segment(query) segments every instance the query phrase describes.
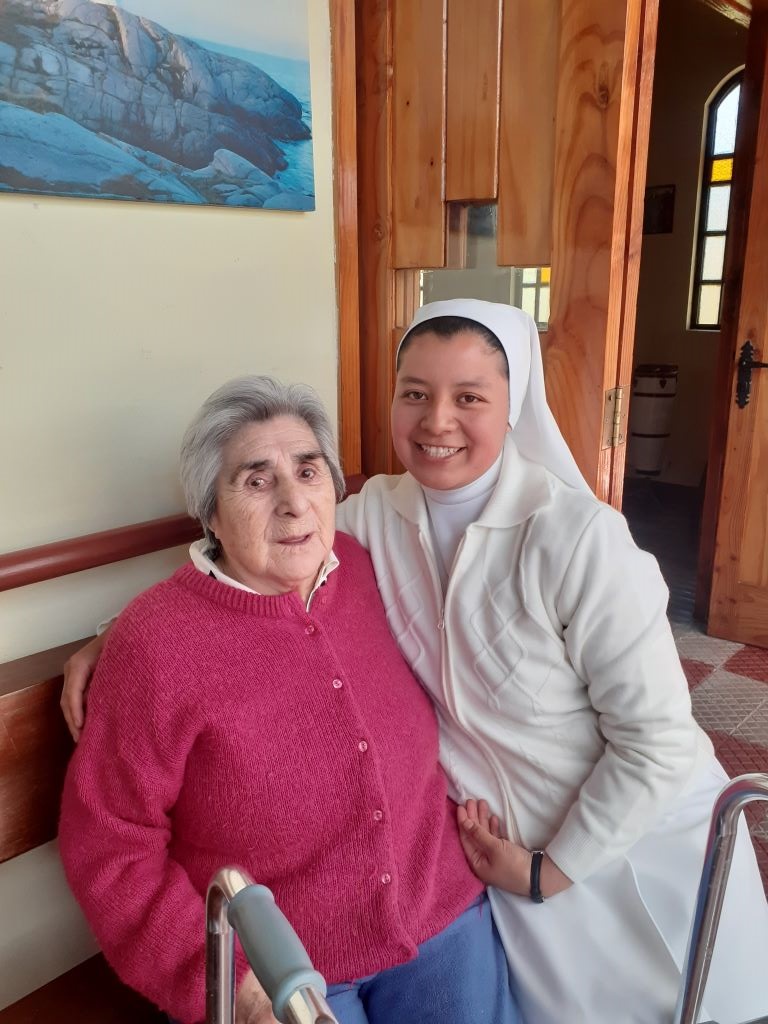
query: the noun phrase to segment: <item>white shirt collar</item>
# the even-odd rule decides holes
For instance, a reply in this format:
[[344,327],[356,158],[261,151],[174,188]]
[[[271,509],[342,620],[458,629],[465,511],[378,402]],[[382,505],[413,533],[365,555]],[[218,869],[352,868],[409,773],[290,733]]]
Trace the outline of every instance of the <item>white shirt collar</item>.
[[438,490],[421,485],[428,502],[435,505],[453,507],[463,505],[467,503],[474,505],[478,500],[491,494],[495,487],[500,475],[502,459],[501,451],[494,463],[478,478],[463,486],[447,490]]
[[[191,544],[189,550],[191,560],[196,568],[205,574],[213,577],[224,584],[251,594],[259,593],[222,572],[215,562],[206,554],[206,542],[204,538]],[[340,564],[332,549],[328,558],[319,571],[306,605],[307,611],[309,611],[312,600],[319,587],[325,583],[328,577]]]
[[[499,479],[476,523],[481,526],[491,528],[507,528],[526,521],[532,514],[551,500],[550,474],[543,465],[531,462],[520,455],[509,432],[505,440]],[[387,500],[405,519],[421,527],[428,525],[429,520],[424,492],[421,486],[408,472],[400,477],[394,488],[387,492]]]

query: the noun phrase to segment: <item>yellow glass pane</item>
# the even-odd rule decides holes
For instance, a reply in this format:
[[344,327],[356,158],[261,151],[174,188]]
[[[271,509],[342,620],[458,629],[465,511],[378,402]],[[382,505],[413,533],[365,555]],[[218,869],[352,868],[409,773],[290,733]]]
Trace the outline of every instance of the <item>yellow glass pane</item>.
[[551,272],[551,267],[541,267],[541,284],[546,285],[550,284]]
[[731,180],[733,168],[733,158],[723,158],[721,159],[715,159],[712,164],[711,182],[726,182]]

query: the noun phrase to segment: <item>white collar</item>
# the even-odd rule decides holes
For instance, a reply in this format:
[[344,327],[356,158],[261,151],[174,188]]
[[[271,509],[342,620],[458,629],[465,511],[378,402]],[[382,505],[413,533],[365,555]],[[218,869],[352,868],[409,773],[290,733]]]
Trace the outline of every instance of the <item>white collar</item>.
[[[207,543],[204,538],[191,544],[189,550],[191,560],[196,568],[205,574],[213,577],[224,584],[249,593],[259,595],[257,592],[222,572],[215,562],[207,555]],[[308,612],[315,593],[326,581],[328,577],[340,564],[332,549],[328,558],[319,571],[308,599],[306,607]]]
[[476,501],[488,495],[494,490],[500,474],[502,459],[501,452],[494,464],[478,478],[463,486],[447,490],[438,490],[421,485],[428,502],[441,506],[456,506]]
[[[550,475],[545,467],[521,456],[512,437],[508,434],[505,441],[499,478],[494,489],[477,521],[478,525],[489,528],[508,528],[522,523],[551,500],[553,483]],[[387,500],[406,519],[424,528],[429,522],[424,492],[421,486],[410,473],[405,473],[395,487],[387,493]]]

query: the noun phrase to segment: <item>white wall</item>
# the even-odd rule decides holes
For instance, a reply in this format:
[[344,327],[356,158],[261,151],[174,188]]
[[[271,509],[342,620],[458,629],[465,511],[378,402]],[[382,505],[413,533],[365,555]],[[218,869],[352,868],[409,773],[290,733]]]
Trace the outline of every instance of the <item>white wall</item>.
[[51,842],[20,855],[0,867],[0,899],[3,910],[3,931],[0,937],[0,1008],[6,1007],[26,995],[29,991],[62,974],[98,951],[98,946],[66,884],[56,842]]
[[[336,298],[334,285],[329,21],[326,0],[310,0],[310,50],[317,209],[311,214],[0,195],[0,280],[3,284],[0,341],[0,453],[2,500],[0,553],[179,512],[183,507],[176,469],[179,440],[187,421],[207,394],[229,377],[246,372],[267,372],[315,384],[335,417],[337,389]],[[183,551],[146,557],[0,595],[0,662],[88,635],[104,610],[111,610],[180,563]]]
[[[244,372],[268,372],[315,385],[335,418],[337,395],[337,321],[334,270],[329,22],[327,0],[309,0],[316,212],[300,214],[0,195],[0,508],[0,553],[179,512],[183,507],[176,471],[179,440],[186,424],[202,400],[225,379]],[[1,1007],[90,956],[94,943],[68,894],[52,847],[44,847],[0,866],[0,903],[8,910],[9,893],[23,894],[23,913],[7,915],[0,936]],[[181,563],[185,552],[179,548],[0,594],[0,661],[11,660],[91,633],[95,622]]]
[[676,185],[673,232],[647,236],[643,239],[634,363],[671,363],[679,365],[678,391],[674,409],[672,435],[666,447],[661,479],[667,482],[698,486],[706,464],[719,331],[688,331],[688,307],[703,134],[704,107],[710,95],[726,75],[745,60],[746,30],[696,0],[661,0],[659,34],[655,75],[647,185]]

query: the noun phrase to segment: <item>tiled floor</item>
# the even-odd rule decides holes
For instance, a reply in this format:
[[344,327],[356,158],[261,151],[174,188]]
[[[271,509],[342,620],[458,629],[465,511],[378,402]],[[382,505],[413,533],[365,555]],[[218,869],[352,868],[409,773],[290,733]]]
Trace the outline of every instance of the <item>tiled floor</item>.
[[[699,494],[696,489],[657,484],[647,480],[626,480],[624,510],[637,543],[656,555],[670,590],[669,615],[684,670],[688,679],[695,717],[712,738],[718,756],[730,776],[756,771],[768,772],[768,651],[705,636],[701,624],[693,620],[693,600],[697,559]],[[748,807],[747,814],[765,885],[768,893],[768,813],[765,802]]]

